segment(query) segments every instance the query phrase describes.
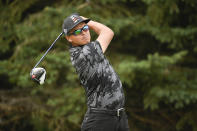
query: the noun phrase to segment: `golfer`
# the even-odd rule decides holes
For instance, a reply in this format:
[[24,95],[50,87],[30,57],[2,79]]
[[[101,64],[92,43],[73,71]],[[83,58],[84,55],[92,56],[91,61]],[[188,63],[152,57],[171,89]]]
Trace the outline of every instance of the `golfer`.
[[[116,73],[104,54],[114,35],[112,30],[106,26],[98,22],[88,19],[77,14],[72,14],[66,18],[63,23],[63,32],[65,33],[65,37],[70,44],[69,50],[72,64],[75,68],[78,74],[80,81],[84,88],[86,93],[87,104],[88,108],[81,126],[81,131],[129,131],[128,120],[124,108],[125,98],[123,90],[122,84],[119,77]],[[92,41],[91,42],[90,29],[94,31],[98,36],[96,40]]]

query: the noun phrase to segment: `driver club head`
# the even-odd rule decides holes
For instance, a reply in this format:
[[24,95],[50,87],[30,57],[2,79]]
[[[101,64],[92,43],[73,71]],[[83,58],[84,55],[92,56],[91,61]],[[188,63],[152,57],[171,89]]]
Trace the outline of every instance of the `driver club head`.
[[32,70],[31,69],[30,75],[31,79],[40,84],[44,84],[44,82],[46,74],[46,70],[44,68],[38,67],[37,67],[41,62],[44,58],[54,45],[57,41],[64,33],[65,32],[61,32],[60,34],[56,39],[51,45],[40,59],[36,64]]
[[38,67],[37,68],[33,68],[30,73],[30,76],[32,80],[40,84],[40,85],[44,84],[46,74],[46,70],[44,68]]

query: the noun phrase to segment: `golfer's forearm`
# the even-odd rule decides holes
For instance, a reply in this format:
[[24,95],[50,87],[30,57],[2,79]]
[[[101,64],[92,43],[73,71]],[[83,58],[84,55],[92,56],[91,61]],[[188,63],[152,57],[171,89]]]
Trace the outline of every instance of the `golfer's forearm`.
[[100,44],[102,49],[103,53],[105,52],[113,37],[114,36],[114,32],[108,27],[100,23],[94,21],[90,21],[89,23],[88,21],[88,27],[89,25],[90,29],[94,30],[98,35],[97,42],[98,40]]
[[108,27],[98,22],[90,20],[92,21],[88,22],[88,25],[90,28],[91,29],[94,31],[95,31],[96,34],[99,35],[102,33],[102,34],[106,34],[110,36],[110,34],[112,38],[114,34],[112,30]]

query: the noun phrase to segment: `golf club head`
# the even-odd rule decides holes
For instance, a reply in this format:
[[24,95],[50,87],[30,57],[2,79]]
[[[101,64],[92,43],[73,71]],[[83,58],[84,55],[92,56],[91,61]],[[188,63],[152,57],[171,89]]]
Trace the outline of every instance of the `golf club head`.
[[37,68],[33,68],[30,73],[30,75],[31,79],[40,84],[40,85],[44,84],[46,74],[46,70],[44,68],[38,67]]

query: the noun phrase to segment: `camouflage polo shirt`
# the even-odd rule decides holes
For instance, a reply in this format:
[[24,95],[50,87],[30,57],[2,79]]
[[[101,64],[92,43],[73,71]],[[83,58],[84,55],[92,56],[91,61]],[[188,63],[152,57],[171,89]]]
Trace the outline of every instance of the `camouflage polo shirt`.
[[99,42],[98,41],[94,41],[82,46],[76,46],[78,47],[71,46],[69,50],[72,64],[75,68],[77,73],[78,73],[80,81],[84,88],[85,89],[87,102],[88,107],[91,107],[103,109],[107,109],[114,110],[123,107],[125,102],[125,98],[122,86],[120,79],[116,73],[103,53]]

